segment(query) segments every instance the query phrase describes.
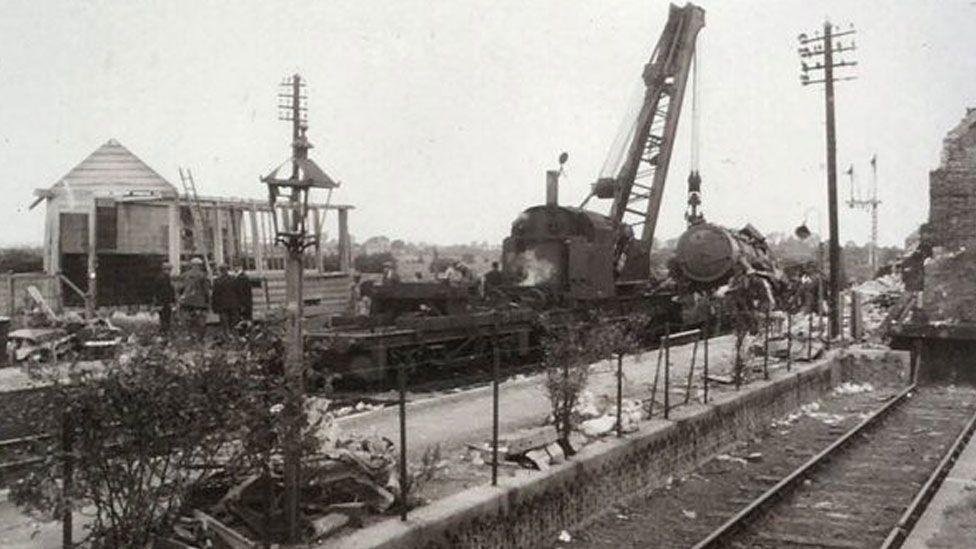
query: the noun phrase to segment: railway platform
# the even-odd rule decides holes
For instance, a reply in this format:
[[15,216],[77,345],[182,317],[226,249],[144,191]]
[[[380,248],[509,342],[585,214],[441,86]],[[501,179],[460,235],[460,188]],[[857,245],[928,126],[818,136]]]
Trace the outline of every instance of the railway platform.
[[976,436],[969,442],[944,480],[941,486],[902,546],[905,549],[948,549],[974,546],[976,538]]

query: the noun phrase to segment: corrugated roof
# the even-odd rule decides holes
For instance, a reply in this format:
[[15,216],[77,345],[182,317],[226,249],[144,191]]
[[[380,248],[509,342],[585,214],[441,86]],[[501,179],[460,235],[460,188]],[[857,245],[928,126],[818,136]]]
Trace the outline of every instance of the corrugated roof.
[[113,194],[128,194],[132,190],[140,194],[151,193],[172,196],[177,194],[176,188],[115,139],[110,139],[64,176],[52,187],[52,191],[67,186],[72,189],[99,190]]

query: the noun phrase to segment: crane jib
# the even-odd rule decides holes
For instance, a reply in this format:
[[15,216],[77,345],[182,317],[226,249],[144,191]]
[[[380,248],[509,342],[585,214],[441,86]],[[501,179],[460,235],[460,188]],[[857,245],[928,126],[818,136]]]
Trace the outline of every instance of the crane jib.
[[[614,197],[609,216],[617,227],[642,225],[639,245],[648,252],[652,243],[680,115],[682,101],[693,58],[698,33],[704,26],[704,9],[689,3],[683,7],[671,6],[668,21],[642,75],[646,86],[644,97],[624,159],[612,183],[613,193],[609,192],[610,181],[604,179],[594,185],[593,194],[599,197]],[[635,192],[634,186],[650,190],[646,192]],[[649,181],[642,184],[636,180]]]

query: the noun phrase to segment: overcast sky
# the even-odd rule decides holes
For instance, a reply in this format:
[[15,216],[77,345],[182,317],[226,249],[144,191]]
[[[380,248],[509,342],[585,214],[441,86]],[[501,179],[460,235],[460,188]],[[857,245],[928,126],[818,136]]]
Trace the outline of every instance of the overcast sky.
[[[5,0],[0,7],[0,188],[0,245],[41,242],[43,207],[27,212],[34,188],[48,187],[105,141],[114,137],[178,187],[177,166],[193,168],[201,194],[264,197],[259,179],[288,156],[289,125],[276,119],[277,83],[297,70],[308,80],[312,157],[342,184],[333,201],[354,204],[351,227],[358,241],[374,235],[437,243],[502,240],[519,211],[544,199],[544,174],[564,149],[570,153],[560,199],[576,206],[600,171],[636,83],[667,16],[667,2],[646,0],[556,1],[430,1],[66,2]],[[701,111],[701,167],[706,217],[734,226],[749,221],[765,232],[793,230],[808,210],[814,232],[822,216],[826,233],[823,90],[799,85],[798,33],[819,29],[828,15],[838,26],[857,25],[856,80],[837,84],[838,172],[854,162],[859,184],[868,188],[871,155],[877,153],[880,185],[880,240],[898,244],[928,216],[928,171],[937,167],[943,135],[976,103],[976,4],[972,1],[727,1],[703,1],[707,21],[699,39]],[[689,153],[690,101],[686,102],[657,233],[666,239],[682,232]],[[870,216],[843,208],[841,219],[842,240],[867,240]],[[841,197],[849,197],[848,177],[841,174]]]

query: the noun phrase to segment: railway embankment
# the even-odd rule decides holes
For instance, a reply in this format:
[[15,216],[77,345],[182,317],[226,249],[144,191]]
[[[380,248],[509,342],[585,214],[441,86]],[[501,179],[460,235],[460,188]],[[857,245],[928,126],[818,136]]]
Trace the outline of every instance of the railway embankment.
[[602,514],[615,503],[662,486],[738,442],[767,427],[772,421],[828,393],[842,382],[871,382],[879,379],[906,378],[908,371],[908,354],[882,350],[835,350],[817,362],[795,365],[792,371],[774,370],[769,381],[755,381],[738,391],[718,393],[708,404],[695,404],[676,409],[669,420],[655,419],[644,422],[637,431],[619,439],[610,437],[589,445],[567,462],[542,471],[500,479],[497,487],[484,486],[472,488],[413,511],[405,523],[393,517],[320,546],[324,548],[489,547],[530,547],[551,545],[562,530],[571,529]]

